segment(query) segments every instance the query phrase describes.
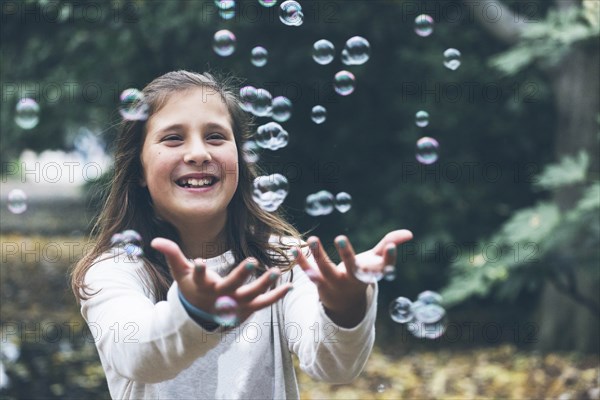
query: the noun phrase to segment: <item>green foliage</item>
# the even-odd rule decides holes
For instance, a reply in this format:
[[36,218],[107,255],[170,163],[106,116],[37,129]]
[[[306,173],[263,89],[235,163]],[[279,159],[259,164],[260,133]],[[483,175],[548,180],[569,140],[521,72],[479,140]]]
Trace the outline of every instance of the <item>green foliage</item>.
[[[560,278],[561,270],[556,266],[567,257],[571,261],[575,260],[577,268],[597,268],[598,259],[597,250],[600,245],[600,234],[597,222],[600,217],[600,184],[587,178],[588,155],[584,151],[576,157],[565,157],[560,162],[547,166],[538,177],[536,186],[543,189],[551,190],[578,185],[581,192],[579,199],[571,209],[561,210],[556,202],[548,200],[539,202],[534,206],[516,211],[498,230],[489,240],[480,242],[476,248],[483,250],[467,255],[463,255],[453,263],[451,280],[443,291],[444,300],[449,304],[457,304],[473,296],[485,297],[491,295],[501,298],[514,299],[525,289],[535,289],[546,280]],[[570,253],[562,254],[566,249]]]
[[519,42],[508,50],[491,58],[489,64],[506,75],[513,75],[527,67],[536,64],[549,67],[556,65],[573,45],[588,43],[592,46],[597,46],[597,42],[600,37],[600,25],[597,18],[597,10],[580,7],[572,7],[565,10],[550,10],[544,20],[533,24],[529,24],[523,29]]

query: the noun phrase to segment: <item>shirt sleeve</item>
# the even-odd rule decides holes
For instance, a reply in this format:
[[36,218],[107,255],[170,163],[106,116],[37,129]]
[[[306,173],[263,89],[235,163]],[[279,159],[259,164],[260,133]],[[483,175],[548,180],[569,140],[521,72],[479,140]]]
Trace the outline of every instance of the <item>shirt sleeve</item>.
[[142,261],[134,261],[123,255],[114,254],[103,259],[92,266],[86,274],[85,281],[92,294],[90,298],[81,302],[81,312],[89,327],[105,369],[110,369],[128,379],[145,383],[154,383],[171,379],[219,343],[220,329],[208,332],[190,318],[180,301],[176,281],[169,289],[166,301],[154,302],[145,282],[146,273]]
[[317,288],[298,265],[293,270],[293,280],[294,290],[287,294],[284,300],[284,316],[285,320],[284,333],[290,350],[299,357],[299,367],[307,374],[316,379],[338,384],[351,382],[360,374],[366,363],[373,347],[375,336],[375,325],[377,306],[376,302],[378,289],[376,284],[369,285],[366,292],[367,304],[365,316],[359,324],[352,328],[344,328],[337,325],[327,316],[318,296]]

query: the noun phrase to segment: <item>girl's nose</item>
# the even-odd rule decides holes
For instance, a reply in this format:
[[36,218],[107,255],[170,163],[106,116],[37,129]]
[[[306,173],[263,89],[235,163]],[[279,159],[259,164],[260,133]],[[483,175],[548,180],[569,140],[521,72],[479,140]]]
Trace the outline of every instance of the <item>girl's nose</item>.
[[183,159],[186,164],[201,165],[204,163],[212,160],[212,157],[205,144],[200,142],[196,142],[189,145],[186,149]]

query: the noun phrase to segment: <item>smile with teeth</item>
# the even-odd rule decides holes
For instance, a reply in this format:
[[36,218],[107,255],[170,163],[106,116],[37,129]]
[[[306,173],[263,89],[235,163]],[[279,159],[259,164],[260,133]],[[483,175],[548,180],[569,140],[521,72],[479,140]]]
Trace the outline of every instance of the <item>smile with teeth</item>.
[[181,187],[188,188],[196,188],[212,186],[216,180],[214,177],[206,177],[202,178],[185,178],[177,180],[177,185]]

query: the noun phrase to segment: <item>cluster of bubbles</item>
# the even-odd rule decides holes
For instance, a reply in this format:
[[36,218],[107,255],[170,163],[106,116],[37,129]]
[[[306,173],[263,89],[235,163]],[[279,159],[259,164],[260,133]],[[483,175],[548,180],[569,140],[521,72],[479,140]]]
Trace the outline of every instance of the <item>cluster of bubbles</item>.
[[215,321],[222,326],[229,327],[235,326],[239,323],[238,312],[238,304],[234,298],[227,296],[221,296],[216,299],[215,304],[215,312],[214,317]]
[[433,138],[429,137],[422,137],[417,141],[416,148],[416,159],[421,163],[427,165],[435,163],[438,159],[438,154],[439,144],[437,140]]
[[19,189],[13,189],[8,193],[7,200],[7,207],[10,212],[17,215],[24,213],[27,209],[27,195],[23,190]]
[[461,64],[461,55],[460,51],[454,48],[449,48],[445,50],[443,54],[444,58],[444,65],[447,69],[454,70],[458,69]]
[[278,209],[287,196],[289,189],[289,184],[287,178],[280,174],[276,173],[268,176],[259,176],[254,179],[253,184],[253,200],[264,210],[268,212],[272,212]]
[[267,49],[261,46],[255,46],[251,51],[251,62],[254,66],[258,67],[262,67],[267,64],[268,58],[268,53]]
[[119,112],[124,120],[135,121],[145,120],[148,118],[149,108],[145,100],[143,93],[137,89],[133,88],[130,88],[123,91],[120,96]]
[[280,4],[280,10],[279,15],[280,21],[286,25],[291,26],[298,26],[302,25],[304,18],[301,5],[297,1],[291,0],[287,0]]
[[432,291],[424,291],[418,295],[417,300],[413,302],[409,299],[405,297],[398,297],[390,303],[389,310],[392,320],[401,324],[408,324],[409,331],[415,336],[421,338],[435,339],[441,337],[445,331],[446,327],[445,319],[446,315],[446,311],[441,305],[443,300],[441,295]]
[[287,146],[289,134],[281,125],[272,121],[258,127],[255,136],[256,144],[260,147],[274,151]]
[[345,192],[341,192],[334,196],[328,191],[322,190],[307,196],[305,209],[307,213],[312,216],[319,216],[331,214],[335,208],[341,213],[345,213],[350,210],[352,199],[351,195]]
[[354,36],[347,40],[341,54],[341,59],[343,64],[348,65],[361,65],[365,63],[369,60],[370,54],[370,45],[368,41],[364,38],[360,36]]
[[137,231],[129,229],[115,234],[111,237],[111,243],[112,247],[121,250],[131,259],[136,259],[139,257],[143,256],[142,239],[141,235]]
[[213,51],[220,56],[225,57],[229,56],[234,53],[236,44],[236,38],[234,34],[230,31],[226,29],[217,31],[214,35],[213,40]]
[[[240,91],[241,106],[244,110],[253,114],[258,117],[273,117],[273,98],[270,92],[263,88],[258,88],[249,85],[241,88]],[[284,108],[283,112],[281,112],[283,103],[288,103],[284,100],[278,98],[278,118],[284,117],[288,112],[291,116],[291,102],[289,102],[289,109]]]
[[37,102],[30,98],[23,98],[18,101],[16,107],[15,122],[20,128],[28,130],[33,128],[38,125],[39,121],[39,116],[40,108]]
[[327,116],[327,112],[326,108],[320,105],[316,105],[312,108],[311,113],[311,118],[313,122],[317,124],[321,124],[325,121]]
[[414,28],[416,34],[422,37],[426,37],[432,34],[433,30],[434,21],[432,17],[426,14],[421,14],[415,18],[415,23]]

